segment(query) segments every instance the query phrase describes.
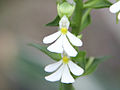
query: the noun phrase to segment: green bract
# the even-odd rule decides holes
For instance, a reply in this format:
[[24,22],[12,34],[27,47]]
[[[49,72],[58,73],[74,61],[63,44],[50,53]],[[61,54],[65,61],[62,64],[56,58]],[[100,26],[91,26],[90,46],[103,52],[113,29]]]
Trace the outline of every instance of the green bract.
[[65,2],[61,4],[58,3],[57,8],[58,14],[61,18],[62,17],[65,15],[68,17],[72,16],[73,13],[75,8],[75,5],[72,5],[67,2]]

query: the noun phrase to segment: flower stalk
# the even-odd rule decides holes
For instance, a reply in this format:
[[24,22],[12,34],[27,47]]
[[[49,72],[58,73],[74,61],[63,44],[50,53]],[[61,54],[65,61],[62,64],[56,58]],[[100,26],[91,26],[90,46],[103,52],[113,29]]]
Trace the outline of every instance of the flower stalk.
[[59,88],[60,86],[59,90],[75,90],[72,84],[68,84],[60,83],[60,84]]

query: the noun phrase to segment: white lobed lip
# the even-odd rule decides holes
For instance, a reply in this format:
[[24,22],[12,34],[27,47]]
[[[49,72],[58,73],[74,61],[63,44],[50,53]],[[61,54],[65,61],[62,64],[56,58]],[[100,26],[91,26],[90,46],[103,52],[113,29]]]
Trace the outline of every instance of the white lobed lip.
[[72,46],[69,42],[66,36],[64,34],[63,43],[63,47],[65,51],[68,55],[68,56],[75,57],[78,53],[77,52]]
[[68,40],[66,36],[66,35],[62,35],[51,45],[47,48],[49,51],[57,53],[63,53],[63,49],[69,56],[75,57],[77,55],[77,51],[74,49],[70,43],[71,42],[73,45],[80,46],[82,45],[82,41],[76,37],[68,31],[67,33],[69,34],[67,34],[68,38],[69,38],[70,42]]
[[68,31],[67,34],[67,36],[72,44],[75,46],[82,46],[83,44],[81,40]]
[[69,64],[65,64],[61,62],[63,61],[61,59],[59,62],[51,64],[45,67],[45,71],[50,72],[56,71],[50,75],[45,77],[46,80],[53,82],[61,80],[62,83],[74,83],[75,81],[71,74],[70,73],[71,71],[74,75],[78,76],[82,75],[84,72],[84,70],[76,64],[70,60],[68,63]]
[[[65,35],[64,35],[59,31],[55,33],[44,38],[43,41],[44,43],[48,43],[55,42],[47,48],[49,51],[57,53],[63,53],[63,49],[69,56],[75,57],[77,55],[77,51],[74,49],[70,43],[70,42],[75,46],[82,46],[83,44],[81,40],[68,31],[67,30],[67,34]],[[68,40],[69,38],[69,42]]]
[[62,60],[59,61],[59,62],[51,64],[46,66],[44,70],[47,72],[53,72],[57,70],[60,66],[62,64]]
[[52,82],[59,81],[61,78],[64,67],[64,65],[62,65],[57,71],[50,75],[45,77],[45,79]]
[[84,70],[76,64],[71,61],[69,61],[68,65],[70,69],[70,70],[74,75],[79,76],[83,74],[84,72]]
[[116,13],[120,11],[120,1],[116,2],[115,4],[111,5],[109,9],[111,13]]
[[49,51],[57,53],[63,53],[63,49],[62,44],[63,40],[63,36],[61,35],[54,43],[47,48]]
[[64,66],[64,68],[63,73],[61,78],[61,82],[64,83],[73,83],[75,81],[71,74],[70,73],[69,69],[66,63]]
[[48,44],[54,42],[61,34],[61,32],[59,31],[57,32],[52,34],[48,36],[43,39],[43,43]]

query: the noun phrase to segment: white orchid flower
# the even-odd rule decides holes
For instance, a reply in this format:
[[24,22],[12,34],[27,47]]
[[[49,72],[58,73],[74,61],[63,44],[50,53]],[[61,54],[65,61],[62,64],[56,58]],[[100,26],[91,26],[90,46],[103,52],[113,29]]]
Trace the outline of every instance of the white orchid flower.
[[[111,13],[116,13],[120,12],[120,5],[120,1],[119,1],[114,4],[109,7],[111,8],[109,8]],[[120,21],[120,13],[118,14],[118,18]]]
[[67,56],[64,56],[63,59],[56,63],[51,64],[45,67],[45,71],[48,72],[54,72],[54,73],[50,75],[45,77],[45,79],[52,82],[59,81],[61,78],[61,82],[64,83],[73,83],[75,81],[71,74],[70,75],[70,70],[74,75],[78,76],[82,75],[84,72],[84,70],[76,64],[70,60]]
[[43,41],[43,43],[48,44],[54,42],[54,43],[47,48],[49,51],[57,53],[63,53],[64,50],[69,56],[75,57],[77,55],[77,51],[72,47],[72,45],[77,46],[82,46],[82,41],[78,38],[68,31],[68,30],[70,23],[67,17],[65,16],[63,16],[60,21],[59,24],[59,28],[61,29],[57,32],[44,38]]

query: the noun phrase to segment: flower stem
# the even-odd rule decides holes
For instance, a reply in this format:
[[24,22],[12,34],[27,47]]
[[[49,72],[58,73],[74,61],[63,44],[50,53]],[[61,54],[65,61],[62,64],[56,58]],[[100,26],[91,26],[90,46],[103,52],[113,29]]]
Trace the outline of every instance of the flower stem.
[[60,83],[59,90],[75,90],[72,84],[68,84]]
[[86,65],[85,69],[87,70],[93,62],[94,61],[94,57],[90,57],[90,58],[87,64]]

